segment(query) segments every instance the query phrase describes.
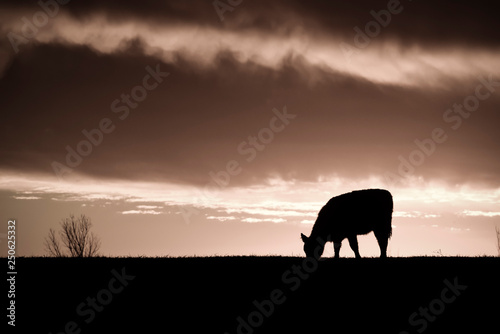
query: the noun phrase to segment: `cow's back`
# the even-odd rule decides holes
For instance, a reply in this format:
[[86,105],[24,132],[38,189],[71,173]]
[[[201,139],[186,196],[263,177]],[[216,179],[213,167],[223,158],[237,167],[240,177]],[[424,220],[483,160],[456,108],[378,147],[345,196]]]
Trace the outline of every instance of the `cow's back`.
[[319,217],[323,224],[328,225],[328,229],[337,232],[344,234],[365,234],[377,228],[390,228],[393,206],[392,196],[389,191],[381,189],[369,189],[355,191],[334,197],[320,210]]

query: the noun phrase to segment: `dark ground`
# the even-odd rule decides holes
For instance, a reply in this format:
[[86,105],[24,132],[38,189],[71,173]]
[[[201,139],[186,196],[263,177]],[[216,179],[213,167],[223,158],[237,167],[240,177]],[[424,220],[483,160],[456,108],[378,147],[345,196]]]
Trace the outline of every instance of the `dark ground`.
[[[214,258],[101,258],[81,259],[17,258],[16,303],[16,332],[23,333],[233,333],[405,333],[491,333],[500,331],[500,258],[450,258],[440,257],[372,259],[329,259],[319,262],[304,262],[305,258],[285,257],[218,257]],[[114,277],[123,276],[121,281]]]

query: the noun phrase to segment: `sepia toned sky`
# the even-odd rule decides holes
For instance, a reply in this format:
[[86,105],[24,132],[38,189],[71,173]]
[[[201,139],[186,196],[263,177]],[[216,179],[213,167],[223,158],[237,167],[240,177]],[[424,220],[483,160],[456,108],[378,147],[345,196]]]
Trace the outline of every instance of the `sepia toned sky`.
[[[44,236],[70,214],[91,216],[94,231],[102,238],[102,255],[182,256],[187,255],[303,255],[300,233],[309,234],[318,211],[332,197],[355,189],[386,188],[394,197],[393,234],[388,251],[390,256],[435,255],[496,255],[495,227],[500,225],[500,26],[493,1],[269,1],[122,1],[0,1],[0,218],[6,227],[7,219],[17,219],[17,255],[44,255]],[[378,256],[379,252],[374,235],[359,238],[361,256]],[[341,256],[354,256],[345,241]],[[5,245],[5,228],[0,240]]]

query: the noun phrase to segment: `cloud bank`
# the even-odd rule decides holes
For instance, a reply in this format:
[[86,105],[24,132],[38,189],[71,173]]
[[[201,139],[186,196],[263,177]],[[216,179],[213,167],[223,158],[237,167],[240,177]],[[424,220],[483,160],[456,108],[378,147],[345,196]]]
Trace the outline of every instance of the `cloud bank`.
[[[71,169],[64,179],[82,175],[98,179],[121,179],[200,186],[269,184],[274,179],[316,182],[331,176],[354,179],[406,174],[404,180],[443,181],[450,185],[467,183],[496,188],[500,186],[499,134],[497,130],[500,82],[499,24],[488,2],[399,2],[360,2],[338,3],[286,1],[246,3],[225,14],[223,22],[210,2],[105,2],[69,2],[50,13],[35,2],[29,4],[7,1],[2,3],[0,32],[5,36],[0,47],[0,105],[5,121],[0,126],[0,169],[10,172],[55,175],[54,161]],[[285,108],[294,118],[280,131],[269,132],[275,109]],[[482,82],[481,94],[489,93],[471,112],[455,106],[468,103]],[[447,140],[435,144],[431,155],[428,143],[436,127]],[[68,156],[79,150],[87,153],[75,167],[68,166]],[[25,39],[16,52],[8,35],[13,33]],[[47,23],[43,24],[35,19],[40,11],[46,13]],[[149,68],[158,69],[156,81]],[[29,23],[36,28],[30,35]],[[228,174],[231,166],[235,175]],[[170,74],[161,78],[158,73]]]

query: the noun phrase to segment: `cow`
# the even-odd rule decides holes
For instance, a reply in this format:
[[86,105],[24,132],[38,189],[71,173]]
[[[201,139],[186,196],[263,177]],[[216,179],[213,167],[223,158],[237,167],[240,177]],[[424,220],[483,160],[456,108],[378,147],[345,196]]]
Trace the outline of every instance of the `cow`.
[[386,258],[386,252],[388,241],[392,233],[392,227],[391,223],[393,208],[393,202],[391,192],[381,189],[366,189],[354,191],[331,198],[322,208],[319,212],[311,233],[309,237],[301,234],[302,241],[304,242],[304,250],[307,257],[314,257],[319,259],[323,253],[326,241],[332,241],[334,245],[335,258],[339,258],[339,253],[342,240],[347,238],[351,248],[354,251],[356,258],[360,258],[357,239],[357,235],[363,235],[373,231],[380,247],[381,254],[380,258]]

